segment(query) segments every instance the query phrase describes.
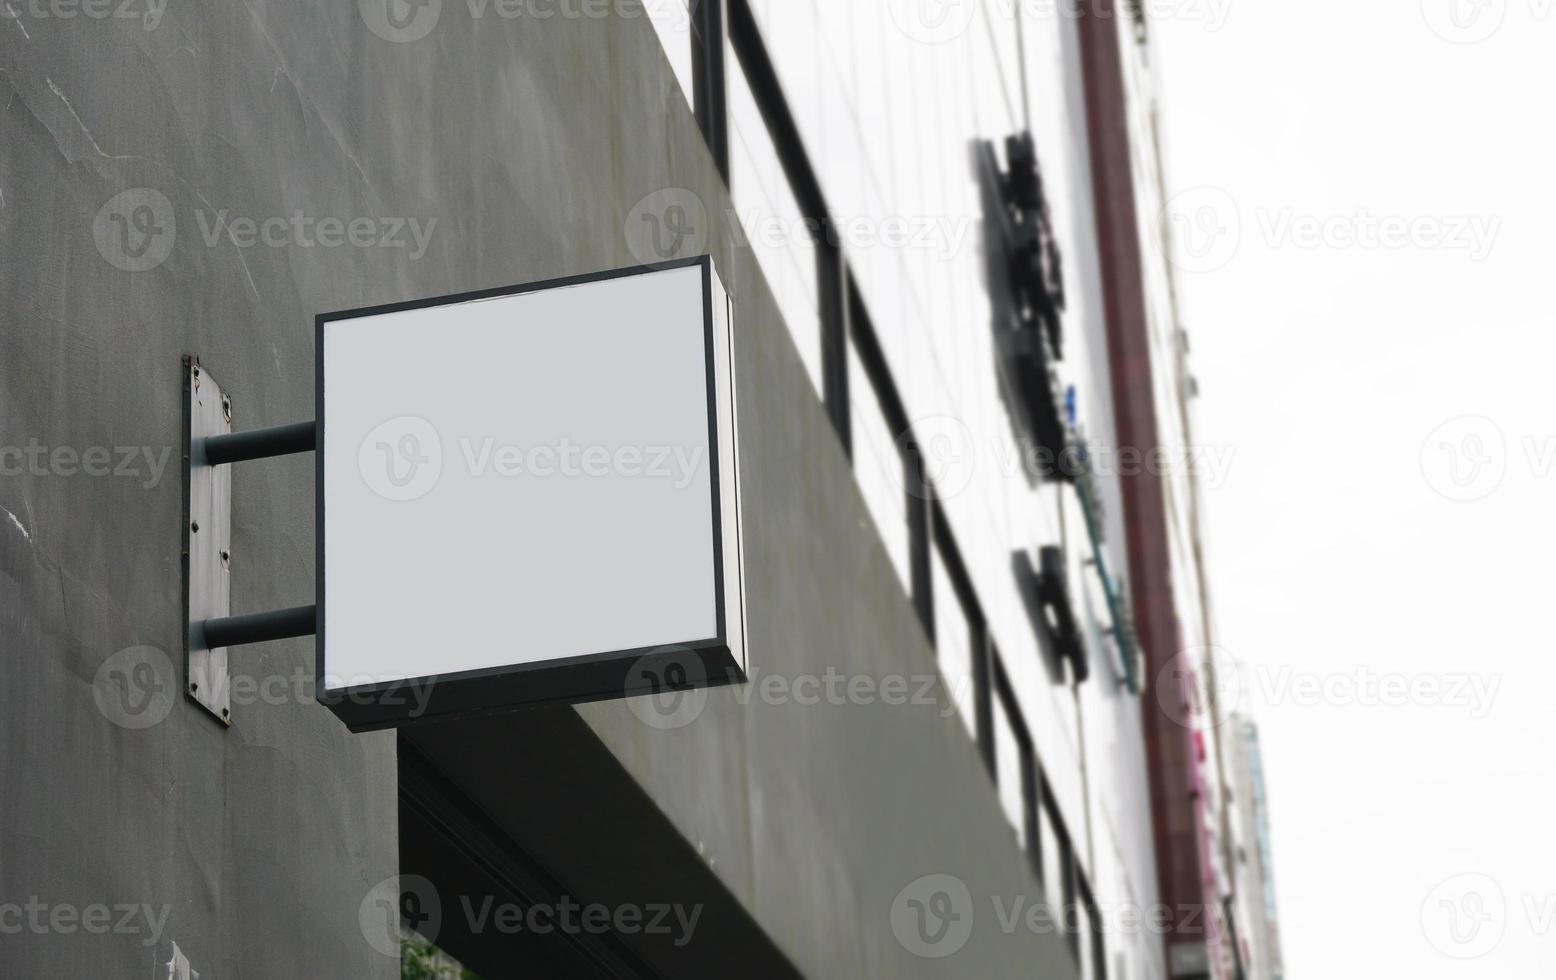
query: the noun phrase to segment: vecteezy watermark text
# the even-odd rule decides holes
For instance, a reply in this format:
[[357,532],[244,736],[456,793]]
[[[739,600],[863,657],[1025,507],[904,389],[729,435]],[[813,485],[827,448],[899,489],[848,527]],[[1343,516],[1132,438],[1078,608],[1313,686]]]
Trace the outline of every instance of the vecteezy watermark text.
[[[1016,437],[1005,429],[977,434],[957,416],[941,415],[916,418],[907,431],[897,436],[900,450],[911,437],[924,463],[925,475],[937,499],[952,499],[966,490],[980,471],[1008,481],[1026,474],[1057,473],[1075,477],[1085,471],[1099,477],[1178,476],[1196,479],[1205,490],[1219,489],[1227,481],[1237,449],[1229,445],[1196,445],[1147,448],[1099,444],[1071,445],[1059,451]],[[918,496],[927,491],[904,483],[901,488]],[[901,481],[900,469],[893,469],[892,477]]]
[[[234,708],[250,705],[312,705],[320,700],[358,705],[405,707],[409,718],[424,716],[437,683],[434,678],[398,678],[388,681],[375,675],[326,675],[316,680],[312,670],[297,666],[286,672],[255,673],[235,670],[225,678],[226,696]],[[152,728],[167,718],[176,704],[180,677],[167,653],[151,645],[125,647],[106,658],[94,674],[92,693],[100,713],[113,724],[131,731]]]
[[[981,219],[966,215],[893,214],[844,216],[827,221],[755,208],[731,209],[724,210],[722,224],[735,246],[774,250],[810,250],[821,244],[856,252],[874,249],[926,253],[936,261],[948,261],[968,248]],[[707,207],[698,194],[685,188],[667,187],[646,194],[630,210],[623,229],[628,250],[644,264],[699,254],[707,250],[710,227]]]
[[[338,216],[310,214],[299,208],[286,215],[255,216],[236,214],[229,208],[196,208],[192,214],[201,239],[209,249],[229,245],[242,251],[258,246],[269,248],[380,249],[403,251],[412,262],[425,256],[437,225],[437,217],[393,216]],[[169,259],[178,238],[178,215],[171,200],[158,189],[142,187],[121,192],[102,205],[94,217],[92,231],[95,245],[105,261],[125,272],[142,272],[155,269]]]
[[63,21],[78,19],[139,21],[144,30],[151,31],[157,28],[166,9],[168,0],[0,0],[0,19],[58,20]]
[[459,441],[461,455],[471,475],[478,477],[490,474],[507,478],[523,477],[602,478],[612,476],[669,480],[675,489],[684,489],[690,485],[706,457],[706,447],[677,445],[625,446],[577,445],[564,437],[555,443],[529,446],[499,445],[490,436],[478,442],[463,436]]
[[439,23],[445,11],[463,8],[471,21],[496,20],[600,20],[613,17],[627,19],[650,17],[670,34],[681,35],[690,29],[687,0],[462,0],[358,0],[358,10],[363,22],[374,35],[393,43],[408,43],[426,38]]
[[148,903],[89,903],[83,905],[45,902],[33,895],[25,902],[0,903],[0,935],[15,935],[26,933],[37,935],[144,935],[143,946],[154,946],[162,936],[172,905],[154,906]]
[[81,448],[69,446],[47,446],[33,436],[25,446],[0,444],[0,476],[19,476],[23,475],[69,477],[80,475],[92,478],[118,478],[138,480],[143,488],[150,489],[159,485],[170,458],[171,447],[129,446],[93,446]]
[[[934,709],[941,717],[949,717],[972,701],[974,682],[970,675],[948,677],[937,671],[911,675],[848,673],[831,666],[821,673],[793,673],[765,672],[753,664],[748,670],[747,682],[732,689],[735,702],[744,708],[754,701],[767,706],[908,706]],[[707,678],[695,656],[643,659],[631,672],[637,688],[647,688],[651,693],[629,699],[629,708],[642,722],[656,729],[677,729],[696,721],[706,706],[709,694],[703,684]]]
[[210,211],[196,208],[195,213],[205,245],[215,247],[224,237],[238,248],[245,249],[260,245],[272,248],[295,246],[303,248],[337,248],[347,245],[358,248],[408,249],[408,258],[418,261],[425,253],[437,222],[436,216],[425,220],[415,217],[318,217],[307,215],[300,208],[287,217],[273,216],[260,219],[244,216],[230,216],[230,210]]
[[[527,479],[596,479],[617,478],[665,481],[678,491],[692,486],[706,462],[707,445],[663,444],[637,444],[603,445],[575,441],[564,436],[553,441],[527,445],[500,442],[493,436],[472,437],[460,435],[453,458],[470,478]],[[440,482],[446,464],[441,434],[431,422],[417,416],[403,416],[379,424],[366,435],[359,446],[358,463],[363,480],[378,496],[397,501],[411,501],[427,495]]]
[[1262,664],[1252,667],[1236,662],[1223,648],[1192,647],[1171,658],[1157,673],[1153,687],[1160,708],[1172,721],[1189,728],[1215,728],[1235,717],[1258,713],[1261,708],[1277,706],[1388,709],[1418,708],[1464,712],[1474,721],[1490,714],[1504,679],[1499,675],[1463,671],[1407,672],[1375,670],[1365,665],[1325,672],[1289,665]]
[[380,882],[369,891],[359,905],[359,927],[370,946],[383,955],[397,957],[402,925],[435,942],[449,914],[456,914],[462,917],[463,930],[471,934],[521,935],[640,935],[669,937],[676,947],[684,947],[693,940],[704,906],[662,902],[605,904],[580,902],[565,893],[552,902],[521,903],[491,894],[443,896],[430,880],[420,875],[395,875]]
[[1187,272],[1212,272],[1229,264],[1238,252],[1245,238],[1255,237],[1268,249],[1391,251],[1439,251],[1465,253],[1471,261],[1482,261],[1490,255],[1504,223],[1500,216],[1465,214],[1386,214],[1362,207],[1353,212],[1312,213],[1291,206],[1251,208],[1252,221],[1246,219],[1244,206],[1225,189],[1205,185],[1180,192],[1166,202],[1159,217],[1157,241],[1173,265]]
[[[942,44],[961,38],[972,26],[981,10],[996,31],[1009,29],[1019,17],[1034,20],[1078,19],[1084,16],[1099,19],[1127,16],[1128,5],[1120,3],[1106,4],[1096,0],[940,0],[885,0],[891,20],[902,33],[917,43]],[[1233,0],[1137,0],[1135,8],[1144,21],[1173,20],[1201,24],[1207,32],[1215,33],[1226,25]]]
[[[1217,924],[1222,913],[1216,906],[1191,903],[1176,904],[1096,903],[1083,908],[1078,902],[1058,903],[1022,894],[987,895],[990,920],[1001,935],[1008,936],[1023,932],[1039,935],[1059,935],[1094,930],[1108,934],[1197,937],[1213,944],[1220,942],[1223,933]],[[959,952],[972,937],[980,909],[965,881],[953,874],[935,873],[917,878],[898,891],[888,914],[891,928],[900,945],[914,955],[927,959],[945,958]]]

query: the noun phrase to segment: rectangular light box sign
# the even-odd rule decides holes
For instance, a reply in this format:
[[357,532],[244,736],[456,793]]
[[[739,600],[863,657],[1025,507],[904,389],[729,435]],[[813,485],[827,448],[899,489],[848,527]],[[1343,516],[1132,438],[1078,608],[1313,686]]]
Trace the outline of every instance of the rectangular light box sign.
[[317,696],[354,729],[363,730],[537,703],[583,702],[745,680],[746,661],[730,301],[708,256],[690,260],[383,307],[322,315],[317,318],[317,524]]

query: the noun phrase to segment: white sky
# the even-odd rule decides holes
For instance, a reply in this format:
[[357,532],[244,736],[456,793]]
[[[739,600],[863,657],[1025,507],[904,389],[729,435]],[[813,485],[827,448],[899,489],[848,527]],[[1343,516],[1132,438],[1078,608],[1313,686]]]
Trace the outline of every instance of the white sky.
[[[1245,664],[1243,698],[1262,725],[1273,817],[1274,857],[1288,977],[1535,978],[1556,976],[1556,662],[1550,628],[1556,606],[1550,547],[1556,528],[1556,300],[1556,115],[1556,11],[1543,0],[1271,0],[1172,0],[1174,8],[1153,21],[1169,195],[1200,187],[1173,209],[1219,208],[1236,244],[1187,263],[1226,262],[1213,271],[1179,273],[1182,312],[1200,384],[1197,441],[1236,449],[1228,481],[1207,494],[1211,579],[1221,646]],[[1472,216],[1496,232],[1484,257],[1463,246],[1304,245],[1286,218],[1336,219],[1330,228],[1356,227],[1360,210],[1422,224]],[[1499,684],[1486,712],[1424,693],[1411,705],[1362,705],[1361,668],[1379,675]],[[1317,705],[1284,682],[1307,673],[1331,685]],[[1482,35],[1501,18],[1501,28],[1473,44],[1450,43],[1430,26]],[[1212,4],[1225,15],[1220,30],[1206,30]]]

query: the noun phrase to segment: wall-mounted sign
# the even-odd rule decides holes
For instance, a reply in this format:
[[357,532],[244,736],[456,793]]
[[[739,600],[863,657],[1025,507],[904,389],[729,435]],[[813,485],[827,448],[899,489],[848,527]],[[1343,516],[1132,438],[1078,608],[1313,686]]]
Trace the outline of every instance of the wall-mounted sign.
[[709,257],[318,317],[317,323],[317,644],[318,696],[356,730],[541,702],[579,702],[744,679],[746,664],[730,302]]

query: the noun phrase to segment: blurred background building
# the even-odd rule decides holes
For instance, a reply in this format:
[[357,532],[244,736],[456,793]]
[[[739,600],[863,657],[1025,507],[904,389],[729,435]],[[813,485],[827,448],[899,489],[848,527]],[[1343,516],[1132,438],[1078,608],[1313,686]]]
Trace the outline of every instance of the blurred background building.
[[[172,5],[136,21],[24,16],[0,24],[6,316],[0,383],[6,446],[180,446],[180,357],[194,352],[234,398],[241,428],[310,417],[313,313],[712,253],[735,301],[752,682],[742,688],[522,712],[352,736],[307,696],[250,700],[226,731],[169,692],[181,688],[177,471],[151,484],[8,470],[0,478],[5,757],[0,762],[0,902],[167,906],[155,936],[21,928],[0,947],[3,975],[393,976],[405,925],[480,975],[1270,978],[1281,976],[1257,729],[1231,709],[1203,577],[1198,477],[1212,448],[1193,441],[1193,377],[1166,250],[1148,24],[1138,4],[767,0],[475,3],[367,0],[331,7]],[[241,472],[234,507],[235,603],[253,609],[292,605],[312,581],[311,467],[299,460]],[[491,903],[555,907],[568,901],[700,909],[694,936],[499,928],[473,911]],[[300,213],[351,220],[422,217],[429,234],[421,254],[376,244],[242,246],[216,222]],[[119,222],[164,257],[128,268],[100,230],[118,195],[149,189],[166,202],[172,221]],[[256,682],[312,670],[312,646],[294,640],[241,653]],[[104,709],[105,690],[158,716]]]

